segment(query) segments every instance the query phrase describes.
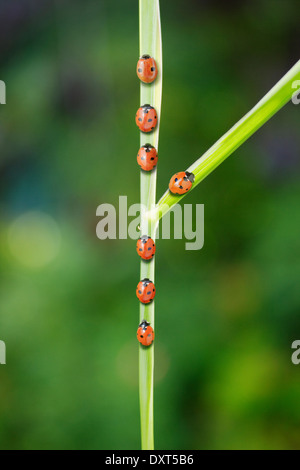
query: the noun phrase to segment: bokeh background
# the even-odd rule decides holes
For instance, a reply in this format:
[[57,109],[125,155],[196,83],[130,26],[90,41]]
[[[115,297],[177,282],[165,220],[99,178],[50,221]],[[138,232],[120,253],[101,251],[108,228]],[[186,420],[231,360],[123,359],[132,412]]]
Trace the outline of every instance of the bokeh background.
[[[129,205],[139,201],[139,173],[136,161],[139,140],[133,117],[139,103],[139,83],[134,71],[138,55],[138,2],[130,0],[0,0],[0,79],[7,83],[7,104],[0,107],[0,339],[7,343],[7,365],[0,366],[0,449],[139,449],[138,348],[135,335],[138,319],[138,302],[134,294],[139,274],[139,263],[133,240],[98,240],[96,236],[96,207],[104,202],[118,205],[118,195],[127,195]],[[300,336],[300,264],[300,206],[299,117],[300,107],[290,103],[188,196],[183,202],[205,204],[205,247],[197,252],[185,251],[185,240],[160,240],[157,246],[155,440],[157,449],[299,449],[299,419],[300,368],[291,363],[291,343]],[[157,192],[160,197],[173,173],[186,168],[253,106],[299,58],[299,0],[253,1],[161,0],[164,64],[164,82]]]

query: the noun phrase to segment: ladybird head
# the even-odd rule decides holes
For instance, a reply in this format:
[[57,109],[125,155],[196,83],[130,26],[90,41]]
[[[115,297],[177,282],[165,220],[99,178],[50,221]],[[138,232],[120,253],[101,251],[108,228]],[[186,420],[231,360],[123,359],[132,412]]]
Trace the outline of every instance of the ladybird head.
[[146,243],[148,239],[149,241],[150,237],[146,235],[142,235],[140,238],[140,241],[141,239],[142,243]]
[[143,145],[143,149],[144,148],[146,152],[150,152],[150,150],[154,148],[152,145],[147,143],[148,144]]
[[187,171],[185,173],[185,177],[184,179],[188,180],[192,183],[194,183],[195,179],[195,175],[194,174]]
[[149,104],[144,104],[142,107],[144,113],[148,113],[151,109],[155,109]]
[[139,58],[142,59],[146,60],[151,58],[151,56],[147,54],[143,55]]
[[149,278],[145,278],[140,282],[142,282],[144,286],[146,286],[150,283],[151,283],[150,279]]
[[150,326],[150,323],[145,320],[143,320],[139,325],[139,327],[143,329],[144,330],[146,330],[147,327]]

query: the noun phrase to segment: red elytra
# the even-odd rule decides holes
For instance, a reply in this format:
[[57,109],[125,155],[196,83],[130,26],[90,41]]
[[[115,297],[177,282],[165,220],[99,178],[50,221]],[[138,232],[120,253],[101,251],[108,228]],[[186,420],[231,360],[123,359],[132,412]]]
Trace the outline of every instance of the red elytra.
[[151,328],[150,323],[145,320],[143,320],[139,325],[137,332],[137,338],[140,343],[144,346],[150,346],[152,343],[154,339],[154,331],[152,327]]
[[156,148],[149,144],[144,144],[139,150],[137,157],[137,161],[143,171],[150,171],[154,169],[156,167],[158,159]]
[[141,303],[147,304],[151,302],[154,299],[156,291],[155,292],[155,287],[152,281],[151,281],[147,278],[145,278],[138,283],[136,290],[136,294]]
[[187,171],[183,172],[179,172],[172,176],[172,177],[169,183],[169,188],[172,193],[181,195],[186,193],[186,192],[190,190],[195,179],[195,178],[194,174]]
[[153,107],[148,104],[145,104],[139,108],[136,114],[136,123],[139,128],[142,132],[148,133],[155,129],[155,128],[157,124],[157,115],[156,111]]
[[138,239],[136,247],[137,252],[140,257],[145,260],[149,260],[153,258],[156,250],[156,247],[154,242],[152,238],[148,236],[144,235]]
[[156,61],[151,56],[147,55],[143,55],[139,60],[137,64],[137,75],[140,80],[145,83],[151,83],[156,79],[158,71],[157,68]]

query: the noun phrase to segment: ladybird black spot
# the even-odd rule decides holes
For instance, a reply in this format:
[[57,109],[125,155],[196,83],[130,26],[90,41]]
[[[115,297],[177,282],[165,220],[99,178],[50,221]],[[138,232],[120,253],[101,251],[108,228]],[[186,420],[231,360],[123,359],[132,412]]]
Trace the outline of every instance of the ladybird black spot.
[[137,292],[140,294],[142,294],[142,291],[140,290]]
[[179,181],[178,180],[178,178],[175,178],[175,182]]
[[139,251],[142,252],[143,251],[140,247]]
[[155,67],[151,67],[151,71],[154,72],[155,71]]
[[152,119],[148,119],[148,122],[152,122]]
[[151,160],[154,160],[154,157],[151,157]]
[[143,338],[143,335],[140,335],[140,338]]
[[140,69],[139,67],[138,72],[141,73],[142,71],[141,67]]
[[142,118],[138,118],[138,121],[142,122]]
[[141,160],[145,160],[145,157],[143,156],[142,155]]
[[183,189],[183,186],[181,185],[178,187],[181,189]]
[[147,295],[150,295],[151,293],[151,291],[147,292]]
[[153,248],[149,247],[148,250],[149,251]]

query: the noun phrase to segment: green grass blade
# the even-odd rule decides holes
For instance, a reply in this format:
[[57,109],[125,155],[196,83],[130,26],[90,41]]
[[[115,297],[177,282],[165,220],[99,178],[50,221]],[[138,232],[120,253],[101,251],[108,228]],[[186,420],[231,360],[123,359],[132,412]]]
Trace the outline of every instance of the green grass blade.
[[[148,143],[158,149],[159,131],[161,112],[162,82],[162,50],[160,17],[159,0],[139,0],[139,7],[140,29],[140,56],[144,54],[148,54],[155,58],[158,69],[158,76],[153,84],[145,84],[141,82],[140,95],[140,105],[149,104],[154,106],[157,112],[158,122],[156,129],[149,134],[140,133],[140,145]],[[140,345],[139,350],[139,388],[142,450],[152,450],[154,446],[153,423],[153,388],[154,366],[154,344],[147,348]],[[151,172],[145,172],[141,171],[140,180],[141,193],[140,195],[141,203],[148,211],[155,206],[156,198],[156,168]],[[155,259],[147,262],[141,260],[140,279],[147,277],[154,282],[155,272]],[[140,304],[140,322],[144,319],[151,323],[151,325],[154,329],[154,301],[149,305]],[[151,236],[155,241],[155,224],[153,224],[141,213],[141,234]]]
[[[197,185],[251,136],[292,98],[295,92],[293,85],[295,81],[300,79],[300,61],[298,61],[290,70],[262,99],[259,103],[236,124],[222,137],[201,157],[190,166],[187,170],[194,173],[195,179],[192,189]],[[158,203],[155,210],[149,215],[153,218],[157,217],[161,218],[174,205],[186,195],[180,196],[173,195],[168,189]]]

